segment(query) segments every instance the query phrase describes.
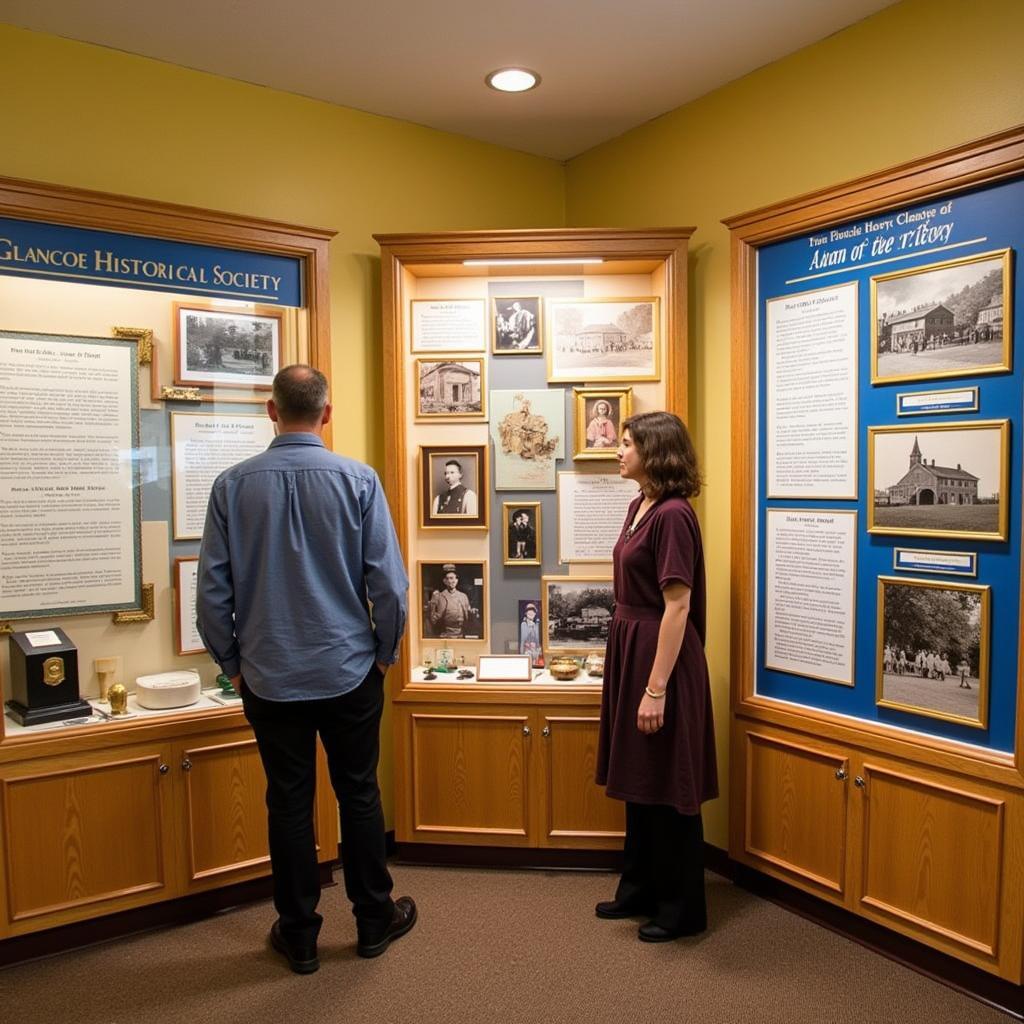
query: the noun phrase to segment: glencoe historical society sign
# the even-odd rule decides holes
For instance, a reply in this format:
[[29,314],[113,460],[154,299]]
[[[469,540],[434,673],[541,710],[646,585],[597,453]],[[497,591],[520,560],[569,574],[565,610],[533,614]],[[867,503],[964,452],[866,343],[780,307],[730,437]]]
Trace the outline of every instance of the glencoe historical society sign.
[[161,290],[298,307],[303,304],[301,261],[292,257],[230,249],[60,225],[0,218],[0,273],[47,279],[59,278],[83,283]]

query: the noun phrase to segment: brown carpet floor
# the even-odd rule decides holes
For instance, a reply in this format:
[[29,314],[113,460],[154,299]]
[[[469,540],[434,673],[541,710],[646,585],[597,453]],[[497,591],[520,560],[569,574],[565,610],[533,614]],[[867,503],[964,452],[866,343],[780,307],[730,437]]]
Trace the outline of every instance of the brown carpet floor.
[[354,922],[340,886],[325,891],[321,906],[326,919],[320,942],[321,970],[313,976],[295,976],[264,941],[275,914],[269,902],[234,910],[201,922],[133,937],[0,971],[0,1014],[11,1024],[222,1024],[381,1022],[392,1024],[543,1024],[547,1022],[646,1024],[669,1022],[796,1024],[1004,1024],[1009,1018],[709,874],[711,929],[704,936],[663,945],[643,945],[636,938],[637,921],[603,921],[593,917],[592,904],[611,895],[615,876],[601,873],[475,870],[396,866],[396,894],[410,893],[417,901],[421,916],[414,930],[374,961],[356,957]]

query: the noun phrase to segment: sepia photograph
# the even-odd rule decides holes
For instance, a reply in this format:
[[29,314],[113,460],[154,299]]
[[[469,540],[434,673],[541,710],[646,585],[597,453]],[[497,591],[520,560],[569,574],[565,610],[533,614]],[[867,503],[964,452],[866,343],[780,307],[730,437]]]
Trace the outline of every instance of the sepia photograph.
[[182,386],[221,387],[270,390],[275,375],[281,366],[282,311],[271,309],[254,313],[235,311],[220,311],[213,308],[175,303],[175,383]]
[[659,380],[659,299],[655,297],[640,298],[576,299],[551,299],[546,301],[546,317],[548,380],[554,382],[613,380],[618,381]]
[[531,658],[531,664],[535,667],[543,663],[542,622],[540,614],[541,602],[540,598],[518,601],[518,615],[519,619],[518,636],[518,650],[520,654],[528,654]]
[[542,564],[541,502],[504,502],[502,508],[504,547],[503,565],[537,566]]
[[452,358],[416,359],[415,372],[418,383],[416,421],[447,420],[486,420],[486,383],[484,358]]
[[574,460],[616,460],[621,433],[622,424],[631,414],[632,389],[627,387],[610,389],[584,388],[574,388],[575,418],[575,441]]
[[1007,539],[1008,506],[1007,501],[1009,420],[998,420],[868,428],[869,490],[868,533],[1001,540]]
[[488,524],[487,507],[488,491],[486,446],[432,445],[420,447],[420,491],[421,529],[455,528],[486,529]]
[[538,354],[542,352],[541,315],[541,298],[536,296],[495,297],[492,301],[492,353],[496,355],[519,355]]
[[1011,249],[1006,249],[871,277],[872,326],[872,382],[933,379],[1010,371],[1011,367]]
[[446,641],[471,640],[481,641],[486,639],[486,625],[487,619],[486,592],[487,562],[419,562],[419,584],[421,599],[421,639],[442,639]]
[[603,654],[607,643],[614,606],[613,583],[609,576],[542,576],[542,619],[544,624],[543,645],[545,652],[573,655]]
[[987,727],[988,705],[990,589],[985,585],[880,577],[878,587],[878,635],[876,701],[877,705],[982,728]]

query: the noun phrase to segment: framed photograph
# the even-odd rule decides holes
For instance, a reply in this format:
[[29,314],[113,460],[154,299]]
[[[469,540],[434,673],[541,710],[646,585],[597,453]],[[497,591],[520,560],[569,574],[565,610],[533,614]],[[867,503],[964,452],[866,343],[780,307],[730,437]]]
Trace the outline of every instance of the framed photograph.
[[445,420],[486,420],[486,385],[485,362],[483,358],[461,358],[457,356],[440,356],[432,359],[416,359],[414,369],[418,388],[415,420],[420,421]]
[[411,300],[411,322],[410,327],[412,352],[482,352],[486,350],[485,299],[457,299],[437,299]]
[[422,561],[418,563],[419,587],[421,602],[421,640],[442,640],[446,643],[462,641],[485,641],[487,637],[487,563],[483,561],[467,562],[434,562]]
[[529,655],[483,655],[478,659],[476,676],[479,682],[532,682],[532,662]]
[[543,646],[542,642],[543,628],[541,616],[541,599],[518,600],[518,613],[519,621],[517,643],[518,641],[518,653],[530,656],[532,664],[537,667],[542,658]]
[[869,482],[868,529],[869,533],[953,538],[1006,540],[1008,535],[1008,476],[1009,420],[993,420],[876,427],[868,427],[868,456]]
[[184,386],[242,388],[252,390],[270,390],[275,375],[281,367],[283,310],[262,307],[256,312],[217,309],[212,307],[175,303],[175,383]]
[[543,349],[542,343],[541,298],[537,296],[508,296],[492,298],[492,353],[498,355],[528,355],[541,353]]
[[632,413],[632,388],[573,388],[575,411],[575,437],[574,460],[616,460],[623,423]]
[[542,564],[542,511],[540,502],[502,502],[503,552],[503,564],[511,566],[538,566]]
[[871,277],[872,384],[906,380],[940,379],[1011,371],[1012,344],[1012,252],[1009,248]]
[[980,728],[987,728],[990,644],[990,588],[984,585],[880,576],[878,583],[878,604],[876,704],[885,707]]
[[660,303],[657,297],[638,298],[550,299],[546,301],[547,365],[549,382],[596,381],[651,381],[660,379]]
[[420,472],[420,528],[425,529],[486,529],[488,525],[488,463],[486,446],[446,445],[424,445],[419,448]]
[[584,655],[605,652],[614,605],[612,577],[608,576],[542,576],[542,618],[544,629],[542,642],[545,655],[552,654]]
[[196,611],[198,556],[189,556],[175,558],[173,579],[176,613],[175,628],[177,655],[191,655],[204,653],[206,649],[196,627]]

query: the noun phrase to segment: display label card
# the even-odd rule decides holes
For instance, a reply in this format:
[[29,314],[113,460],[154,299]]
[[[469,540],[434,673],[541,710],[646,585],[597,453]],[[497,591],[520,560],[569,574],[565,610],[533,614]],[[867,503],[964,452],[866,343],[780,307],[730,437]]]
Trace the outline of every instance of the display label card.
[[975,552],[951,552],[902,548],[895,548],[894,553],[893,568],[896,570],[976,577],[978,557]]
[[443,351],[448,352],[483,351],[486,347],[486,320],[484,299],[433,299],[429,300],[411,300],[411,343],[413,352]]
[[971,412],[979,410],[979,390],[976,386],[967,388],[922,392],[906,392],[897,394],[897,416],[923,415],[950,412]]
[[611,562],[614,546],[620,535],[630,503],[636,498],[639,492],[636,482],[619,477],[617,473],[590,474],[567,472],[558,472],[559,562]]
[[55,631],[43,631],[27,632],[25,635],[27,641],[33,648],[58,645],[62,643]]

